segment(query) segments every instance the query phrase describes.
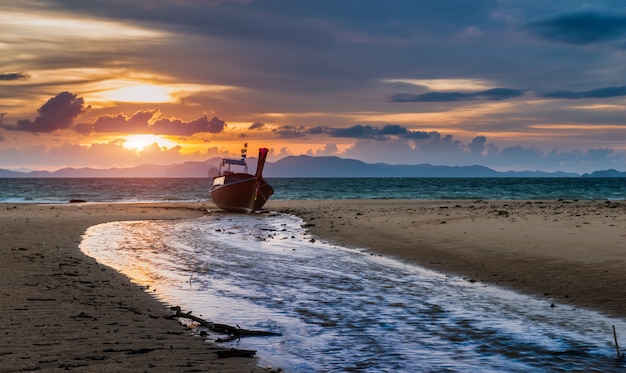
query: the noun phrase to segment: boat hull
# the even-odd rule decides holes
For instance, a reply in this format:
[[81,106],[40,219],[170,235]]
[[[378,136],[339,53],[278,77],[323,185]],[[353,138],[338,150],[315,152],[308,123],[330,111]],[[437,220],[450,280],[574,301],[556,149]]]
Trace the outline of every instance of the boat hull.
[[273,188],[263,179],[258,179],[250,175],[251,177],[225,183],[221,185],[214,185],[213,189],[210,191],[211,199],[216,206],[226,211],[250,213],[261,209],[274,192]]

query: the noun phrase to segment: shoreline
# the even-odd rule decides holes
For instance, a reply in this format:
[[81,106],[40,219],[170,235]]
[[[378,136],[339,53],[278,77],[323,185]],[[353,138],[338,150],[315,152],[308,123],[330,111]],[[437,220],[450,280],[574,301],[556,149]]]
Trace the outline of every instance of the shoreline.
[[3,259],[0,265],[0,312],[5,315],[0,347],[0,372],[29,371],[56,371],[99,372],[122,371],[163,372],[181,371],[264,372],[268,371],[257,366],[259,358],[219,358],[215,351],[223,349],[196,336],[176,320],[164,318],[172,314],[169,307],[120,273],[97,262],[80,251],[79,246],[82,236],[88,227],[112,221],[191,218],[203,215],[203,208],[212,208],[211,203],[148,203],[14,204],[0,204],[0,249]]
[[626,201],[520,201],[424,200],[337,200],[315,201],[270,201],[265,207],[301,216],[308,230],[317,237],[339,245],[366,250],[373,254],[389,256],[446,274],[459,276],[468,281],[495,285],[546,300],[547,305],[554,303],[601,312],[608,317],[626,318],[626,272],[623,267],[626,256]]
[[[198,217],[217,209],[211,202],[99,203],[71,204],[0,204],[0,251],[3,256],[0,274],[1,293],[0,312],[7,316],[0,349],[0,372],[25,370],[124,371],[179,371],[263,372],[269,369],[258,367],[258,358],[218,358],[215,352],[220,347],[193,336],[180,322],[162,318],[171,314],[168,307],[125,276],[83,254],[78,247],[87,227],[112,221],[185,219]],[[446,274],[460,276],[468,281],[492,284],[545,299],[547,307],[552,303],[598,311],[610,317],[626,318],[626,290],[621,286],[626,279],[623,269],[625,253],[626,201],[548,201],[384,200],[271,200],[265,206],[267,210],[296,215],[303,219],[304,227],[316,238],[343,246],[366,250],[372,254],[392,257]]]

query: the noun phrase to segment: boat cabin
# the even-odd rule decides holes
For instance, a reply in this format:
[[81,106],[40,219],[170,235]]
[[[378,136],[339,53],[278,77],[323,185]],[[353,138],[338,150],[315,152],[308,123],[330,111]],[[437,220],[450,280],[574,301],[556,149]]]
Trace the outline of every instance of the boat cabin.
[[[222,159],[222,162],[220,164],[218,174],[213,180],[213,187],[224,185],[236,181],[250,178],[253,175],[249,175],[246,161],[245,157],[240,159]],[[237,166],[243,166],[243,172],[238,171],[236,172],[231,169],[232,165]]]
[[220,164],[219,171],[219,175],[230,174],[234,173],[231,169],[231,165],[243,166],[244,168],[243,173],[248,173],[248,169],[247,164],[245,158],[241,158],[243,159],[222,159],[222,161]]

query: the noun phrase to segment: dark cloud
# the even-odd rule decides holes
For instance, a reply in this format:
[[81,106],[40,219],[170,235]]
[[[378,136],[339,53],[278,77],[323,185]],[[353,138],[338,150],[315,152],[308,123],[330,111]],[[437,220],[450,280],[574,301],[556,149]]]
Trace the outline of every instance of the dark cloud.
[[441,135],[438,132],[434,131],[429,132],[421,131],[408,131],[400,137],[409,139],[418,140],[425,140],[433,138],[440,138]]
[[207,116],[202,116],[202,117],[190,122],[185,122],[180,120],[166,119],[160,119],[154,122],[154,124],[150,126],[150,133],[165,135],[186,136],[190,136],[197,133],[218,133],[223,131],[226,126],[226,122],[216,117],[214,117],[209,120]]
[[485,145],[487,140],[486,136],[478,136],[473,139],[471,143],[467,146],[470,152],[471,153],[475,155],[480,155],[485,149]]
[[320,126],[316,126],[318,127],[312,127],[307,130],[307,133],[312,135],[316,135],[325,133],[325,132],[328,127]]
[[24,72],[18,72],[16,73],[0,73],[0,81],[5,81],[22,80],[26,80],[30,78],[30,75]]
[[12,130],[35,132],[52,132],[56,130],[72,128],[76,132],[84,134],[94,133],[150,133],[158,135],[189,136],[199,133],[218,133],[223,131],[226,126],[226,122],[216,117],[209,119],[206,115],[191,121],[183,121],[179,119],[165,118],[154,118],[160,113],[158,109],[138,111],[129,117],[123,114],[113,115],[106,115],[99,117],[92,123],[80,123],[74,125],[73,121],[79,115],[90,109],[90,106],[85,107],[84,100],[68,92],[61,92],[43,105],[38,111],[39,115],[33,120],[25,119],[18,120],[17,124],[13,126],[0,124],[1,127]]
[[[248,87],[257,91],[249,91],[255,102],[271,98],[274,104],[288,102],[284,98],[307,94],[334,102],[328,92],[344,93],[347,87],[360,90],[371,82],[388,76],[389,72],[402,77],[412,77],[416,71],[435,70],[440,74],[446,71],[436,58],[442,54],[458,68],[465,70],[469,64],[459,64],[437,40],[458,37],[470,25],[483,29],[485,22],[497,27],[490,14],[497,5],[497,0],[476,0],[469,3],[463,0],[450,0],[445,3],[395,0],[383,2],[375,0],[351,0],[338,2],[248,1],[158,1],[150,0],[126,1],[96,0],[84,3],[67,0],[55,0],[51,8],[138,24],[142,27],[152,27],[160,32],[173,32],[183,43],[176,45],[168,43],[171,38],[162,38],[163,46],[145,42],[146,52],[138,45],[132,61],[159,70],[173,66],[177,66],[176,77],[196,81],[199,77],[214,84]],[[119,64],[119,55],[109,62]],[[467,47],[454,48],[456,54]],[[276,100],[272,95],[282,95],[283,99]],[[194,58],[175,58],[185,54]],[[99,59],[108,60],[106,56],[97,55]],[[320,96],[318,91],[324,91],[326,96]],[[212,61],[207,69],[207,60]]]
[[301,138],[306,137],[307,133],[304,127],[299,127],[287,125],[286,126],[282,126],[278,129],[274,129],[273,132],[277,134],[279,138],[289,139],[296,138]]
[[589,10],[557,14],[531,22],[526,26],[532,33],[541,38],[547,40],[580,45],[602,42],[607,42],[623,39],[626,35],[626,15],[622,12],[602,12]]
[[440,137],[440,134],[436,132],[412,131],[401,125],[395,124],[388,124],[381,127],[377,127],[369,125],[358,125],[342,128],[337,127],[321,126],[313,127],[309,128],[292,126],[287,125],[273,131],[281,138],[301,138],[310,135],[325,135],[338,138],[370,139],[381,140],[387,140],[391,138],[415,139],[427,139]]
[[56,96],[50,99],[42,106],[38,110],[38,115],[34,120],[24,119],[18,120],[17,126],[2,126],[5,128],[13,130],[32,132],[51,132],[61,129],[66,129],[71,127],[75,118],[90,108],[84,106],[84,100],[71,93],[66,91],[60,93]]
[[93,124],[80,124],[73,127],[77,132],[85,134],[93,132],[102,133],[149,133],[158,135],[189,136],[199,133],[218,133],[223,131],[227,123],[216,117],[214,117],[209,120],[207,116],[203,116],[195,120],[186,122],[178,119],[162,118],[153,121],[151,120],[160,112],[157,109],[148,111],[139,111],[128,117],[122,114],[114,115],[116,116],[107,115],[99,117]]
[[265,124],[261,122],[256,122],[254,123],[248,127],[248,131],[249,130],[263,129],[265,126]]
[[596,89],[584,91],[570,91],[562,90],[545,93],[542,97],[551,98],[573,99],[590,98],[606,98],[626,96],[626,86],[613,86],[611,87],[607,87]]
[[511,99],[522,95],[525,93],[520,90],[505,88],[496,88],[471,93],[457,92],[429,92],[415,95],[411,94],[396,94],[391,97],[391,102],[445,102],[468,101],[476,100],[497,101]]
[[381,128],[374,127],[369,125],[356,125],[348,128],[327,128],[326,133],[333,137],[365,138],[382,139],[390,135],[403,135],[407,133],[407,129],[399,125],[387,125]]
[[82,124],[74,127],[75,130],[80,133],[100,132],[105,133],[148,133],[147,129],[149,126],[149,122],[158,111],[156,110],[149,111],[139,111],[128,117],[122,114],[114,115],[107,115],[97,118],[93,124]]

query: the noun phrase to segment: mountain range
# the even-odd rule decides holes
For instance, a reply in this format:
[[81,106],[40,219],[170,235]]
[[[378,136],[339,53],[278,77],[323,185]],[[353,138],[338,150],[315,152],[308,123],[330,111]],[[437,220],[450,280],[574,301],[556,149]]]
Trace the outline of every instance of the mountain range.
[[[497,171],[487,167],[478,165],[468,166],[442,166],[427,164],[403,165],[392,165],[381,163],[372,164],[352,159],[345,159],[337,157],[315,157],[302,155],[286,157],[275,162],[267,162],[264,169],[264,177],[270,178],[333,177],[626,177],[626,173],[615,170],[603,170],[581,175],[576,173],[559,171],[555,172],[533,171]],[[200,178],[216,176],[221,159],[214,158],[203,162],[189,162],[164,166],[147,164],[133,167],[100,169],[90,168],[64,168],[54,171],[31,171],[25,172],[0,169],[0,178],[123,178],[127,177],[140,178]],[[255,158],[249,158],[250,172],[254,173],[257,161]]]

